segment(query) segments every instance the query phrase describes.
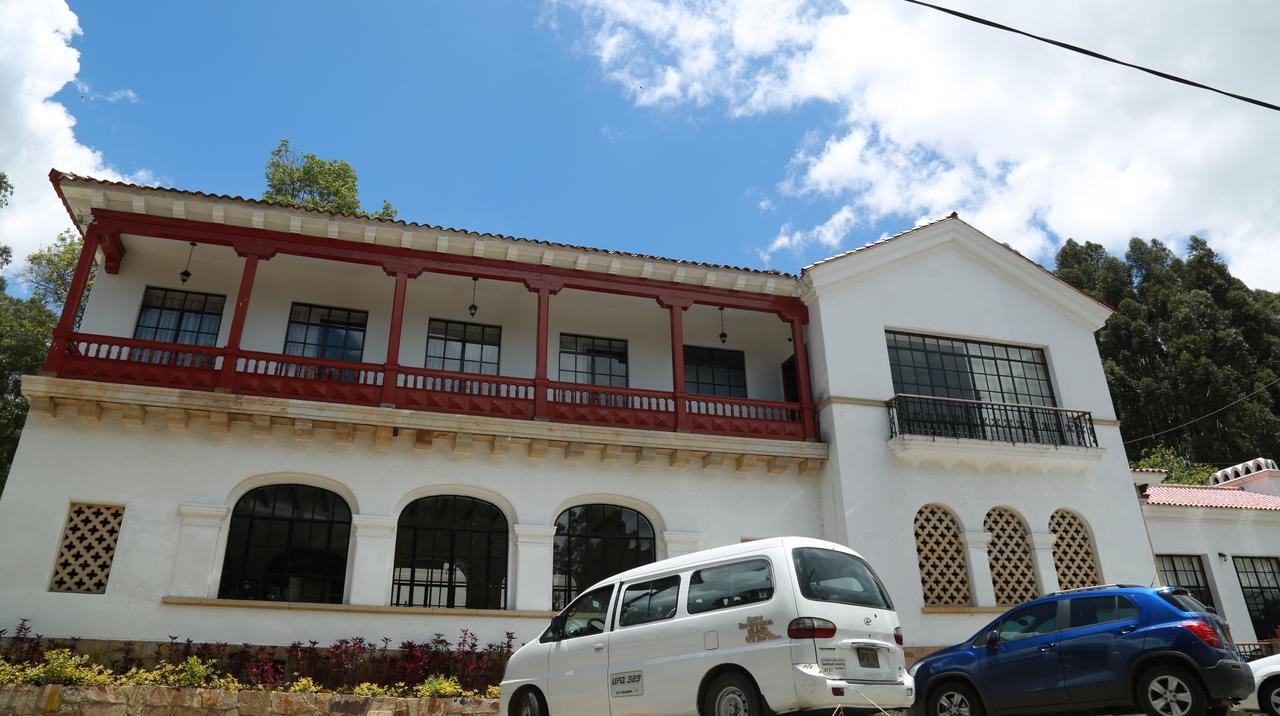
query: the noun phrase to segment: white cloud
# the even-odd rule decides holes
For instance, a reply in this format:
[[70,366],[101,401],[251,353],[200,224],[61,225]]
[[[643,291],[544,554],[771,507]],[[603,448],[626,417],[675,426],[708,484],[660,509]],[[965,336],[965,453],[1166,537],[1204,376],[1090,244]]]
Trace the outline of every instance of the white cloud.
[[[780,171],[779,197],[829,204],[831,218],[807,230],[784,226],[760,254],[792,249],[809,258],[833,248],[829,240],[887,217],[936,217],[955,210],[980,229],[1034,257],[1045,258],[1063,236],[1100,242],[1117,251],[1134,235],[1178,240],[1196,231],[1228,257],[1234,272],[1256,287],[1280,288],[1280,170],[1280,114],[892,0],[669,0],[550,0],[582,13],[602,68],[638,105],[720,107],[733,116],[786,111],[811,102],[834,105],[843,120],[817,129],[817,142],[797,137],[793,160]],[[1225,14],[1213,0],[1041,3],[1010,0],[952,0],[952,7],[1271,102],[1280,101],[1280,44],[1272,41],[1280,22],[1280,6],[1269,0],[1240,0]]]
[[74,84],[82,99],[88,101],[95,101],[100,100],[112,103],[122,100],[126,100],[131,103],[136,103],[138,99],[137,93],[130,89],[119,89],[106,93],[102,93],[95,90],[87,83],[79,80],[75,80]]
[[[12,246],[17,263],[72,223],[48,182],[48,172],[52,168],[93,175],[101,178],[134,180],[147,178],[147,174],[125,176],[110,167],[99,152],[78,142],[74,132],[75,120],[66,107],[50,98],[64,86],[75,81],[79,68],[79,54],[69,43],[80,31],[76,17],[63,1],[0,0],[0,170],[6,173],[15,188],[11,203],[0,211],[0,243]],[[123,90],[100,97],[114,102],[110,98],[130,100],[131,91]]]

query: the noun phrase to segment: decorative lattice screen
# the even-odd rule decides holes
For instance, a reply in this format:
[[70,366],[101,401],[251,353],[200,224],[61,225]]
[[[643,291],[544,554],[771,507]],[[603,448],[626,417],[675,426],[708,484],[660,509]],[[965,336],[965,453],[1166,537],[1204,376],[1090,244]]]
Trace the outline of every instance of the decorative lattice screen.
[[1013,605],[1038,597],[1039,591],[1033,561],[1033,550],[1025,522],[1012,509],[997,507],[989,511],[984,521],[984,529],[993,535],[987,550],[996,601],[1001,605]]
[[77,503],[72,503],[62,537],[50,584],[49,591],[104,594],[113,560],[124,510],[123,506]]
[[921,508],[915,515],[914,530],[924,604],[928,606],[952,606],[972,604],[965,547],[958,524],[953,514],[947,508],[930,503]]
[[1099,585],[1100,581],[1095,549],[1089,530],[1081,517],[1074,512],[1064,509],[1058,509],[1052,515],[1049,522],[1049,529],[1056,537],[1053,553],[1055,567],[1061,589],[1071,589]]

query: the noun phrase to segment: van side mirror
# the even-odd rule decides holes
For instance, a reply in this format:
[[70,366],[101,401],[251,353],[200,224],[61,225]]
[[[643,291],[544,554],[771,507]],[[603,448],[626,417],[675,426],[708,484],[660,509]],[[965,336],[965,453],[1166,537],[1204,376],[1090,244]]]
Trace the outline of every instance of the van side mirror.
[[1000,640],[999,634],[996,630],[992,630],[987,633],[985,640],[985,644],[988,649],[994,649],[998,644]]
[[563,638],[563,634],[566,622],[564,615],[557,615],[552,618],[549,628],[541,641],[559,641]]

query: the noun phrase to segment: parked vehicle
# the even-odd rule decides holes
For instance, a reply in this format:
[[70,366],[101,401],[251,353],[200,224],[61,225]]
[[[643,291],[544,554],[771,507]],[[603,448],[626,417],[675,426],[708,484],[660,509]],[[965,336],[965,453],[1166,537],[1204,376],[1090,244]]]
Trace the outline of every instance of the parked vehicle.
[[911,668],[919,692],[912,716],[983,716],[991,714],[1082,711],[1132,713],[1135,707],[1152,716],[1223,716],[1253,690],[1253,677],[1231,641],[1226,623],[1181,588],[1110,585],[1055,593],[1012,608],[967,641],[927,656]]
[[908,707],[914,699],[913,683],[906,673],[900,625],[888,594],[866,561],[845,546],[810,538],[784,537],[749,542],[673,558],[628,571],[589,587],[556,617],[539,640],[524,645],[510,657],[502,684],[501,714],[525,716],[639,716],[651,714],[700,714],[704,716],[752,716],[822,708],[828,714],[838,706],[863,709]]
[[1261,710],[1269,716],[1280,716],[1280,654],[1267,657],[1248,663],[1257,686],[1256,690],[1241,702],[1240,708],[1255,711]]

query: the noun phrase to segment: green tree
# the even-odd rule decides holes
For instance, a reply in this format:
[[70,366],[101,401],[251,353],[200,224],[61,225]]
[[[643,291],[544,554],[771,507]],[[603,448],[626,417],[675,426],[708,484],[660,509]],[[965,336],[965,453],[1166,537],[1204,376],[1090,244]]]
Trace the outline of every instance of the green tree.
[[1161,242],[1132,239],[1123,259],[1110,255],[1101,245],[1067,241],[1057,255],[1056,275],[1117,309],[1097,336],[1104,369],[1125,437],[1130,462],[1140,462],[1148,452],[1167,448],[1186,463],[1221,464],[1280,453],[1280,385],[1273,385],[1280,373],[1280,295],[1249,288],[1232,276],[1227,266],[1203,239],[1192,236],[1182,259]]
[[[83,245],[82,239],[74,229],[67,229],[57,235],[53,243],[27,256],[27,265],[18,271],[21,281],[30,288],[32,296],[52,311],[59,312],[66,301],[70,286]],[[94,274],[92,269],[85,290],[92,285]]]
[[[27,403],[21,393],[21,375],[37,372],[42,366],[48,347],[48,340],[56,319],[55,314],[35,298],[22,299],[0,292],[0,492],[4,488],[27,412]],[[0,247],[0,272],[7,267],[12,253],[8,247]],[[4,277],[0,274],[0,291],[6,287]]]
[[1202,464],[1192,463],[1180,455],[1172,448],[1162,444],[1143,452],[1143,456],[1137,463],[1137,467],[1167,470],[1168,476],[1163,483],[1168,484],[1207,485],[1211,474],[1217,470],[1214,466]]
[[363,211],[360,206],[357,184],[357,174],[350,164],[341,160],[326,160],[309,153],[300,155],[295,152],[287,139],[283,139],[273,151],[266,165],[267,189],[262,196],[263,200],[340,214],[362,215],[380,219],[394,219],[398,212],[390,203],[384,200],[381,210],[371,213]]

